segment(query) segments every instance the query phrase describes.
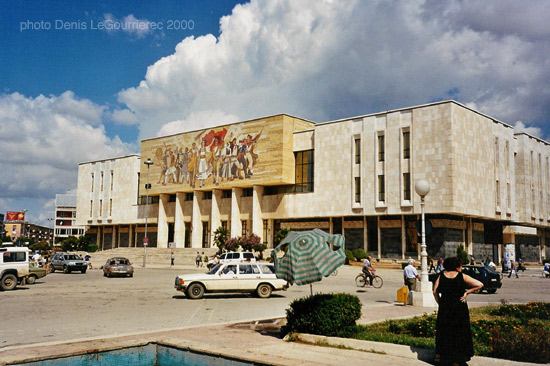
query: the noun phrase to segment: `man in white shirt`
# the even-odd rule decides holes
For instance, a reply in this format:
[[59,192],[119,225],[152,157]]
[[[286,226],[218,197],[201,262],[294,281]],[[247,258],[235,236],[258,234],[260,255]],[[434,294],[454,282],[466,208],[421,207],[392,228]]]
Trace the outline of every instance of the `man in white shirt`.
[[408,264],[404,269],[403,273],[404,277],[404,284],[408,287],[409,291],[416,291],[416,288],[417,280],[420,280],[420,276],[414,266],[416,262],[412,259],[408,259]]
[[373,277],[373,271],[372,260],[371,256],[367,256],[367,257],[364,261],[362,269],[362,272],[367,276],[369,280],[369,284],[372,285]]

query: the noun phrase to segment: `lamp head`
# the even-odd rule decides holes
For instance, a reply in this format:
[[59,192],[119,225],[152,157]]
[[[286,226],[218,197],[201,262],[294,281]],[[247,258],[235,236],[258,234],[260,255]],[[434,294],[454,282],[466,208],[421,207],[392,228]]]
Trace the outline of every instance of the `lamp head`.
[[416,182],[415,186],[415,190],[418,195],[422,197],[426,196],[430,191],[430,186],[428,182],[424,180],[419,180],[421,181]]
[[145,163],[148,167],[149,166],[154,164],[152,160],[149,158],[145,161],[144,160],[144,165]]

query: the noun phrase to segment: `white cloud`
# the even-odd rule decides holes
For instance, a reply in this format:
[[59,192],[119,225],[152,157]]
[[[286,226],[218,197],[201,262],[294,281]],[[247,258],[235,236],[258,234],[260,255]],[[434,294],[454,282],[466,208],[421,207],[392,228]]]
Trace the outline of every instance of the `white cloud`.
[[234,115],[228,115],[221,111],[217,110],[209,111],[201,111],[196,113],[192,113],[186,120],[178,120],[167,123],[161,127],[156,136],[164,136],[176,134],[184,132],[184,131],[197,130],[217,125],[228,124],[240,121],[238,117]]
[[111,117],[115,122],[124,125],[134,125],[138,123],[138,120],[136,116],[130,110],[126,109],[123,110],[117,109],[112,112]]
[[[202,112],[216,110],[243,120],[278,113],[287,113],[313,120],[320,121],[414,105],[442,99],[455,99],[463,103],[475,103],[481,111],[506,122],[521,120],[536,123],[546,122],[550,109],[550,90],[546,85],[550,69],[546,54],[550,54],[550,34],[544,16],[550,12],[550,3],[541,1],[516,5],[510,1],[378,1],[304,1],[276,0],[267,2],[252,0],[250,4],[236,5],[231,14],[220,19],[220,34],[218,38],[212,35],[186,38],[177,45],[175,52],[151,65],[139,86],[121,91],[118,98],[138,117],[142,138],[152,137],[165,130],[162,125],[175,121],[182,127]],[[220,124],[213,115],[209,124]]]
[[121,31],[129,35],[133,36],[137,38],[143,38],[152,32],[151,23],[148,19],[140,19],[136,18],[133,14],[129,14],[121,19],[118,19],[113,15],[109,13],[105,13],[103,21],[107,32],[112,33]]
[[541,129],[537,127],[531,127],[527,126],[521,121],[517,121],[514,126],[515,133],[519,133],[523,132],[536,137],[541,138],[543,134]]
[[[78,163],[125,155],[130,152],[130,147],[120,141],[118,137],[108,138],[100,121],[105,107],[97,105],[86,99],[78,100],[70,90],[58,96],[47,97],[39,94],[36,98],[26,97],[18,93],[0,94],[0,169],[2,176],[0,183],[0,191],[4,199],[3,204],[28,205],[46,204],[58,193],[63,193],[70,189],[76,189]],[[6,207],[6,211],[22,209],[23,207]],[[40,210],[35,207],[35,212]]]

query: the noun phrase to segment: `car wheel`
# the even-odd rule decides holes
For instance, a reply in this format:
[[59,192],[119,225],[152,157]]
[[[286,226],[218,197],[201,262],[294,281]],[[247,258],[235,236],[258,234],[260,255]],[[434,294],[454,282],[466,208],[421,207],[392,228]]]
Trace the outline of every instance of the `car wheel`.
[[29,275],[27,278],[26,282],[31,285],[35,283],[37,279],[36,275]]
[[63,271],[65,273],[67,274],[72,272],[71,271],[68,266],[64,266]]
[[261,298],[269,298],[272,292],[272,289],[270,285],[266,284],[260,284],[257,289],[256,292],[257,296]]
[[105,272],[103,272],[103,276],[106,277],[107,277],[107,273]]
[[81,270],[81,273],[84,273],[82,274],[86,273],[86,269],[85,268]]
[[132,272],[129,276],[129,277],[133,277],[133,273]]
[[486,290],[488,294],[492,294],[496,293],[497,290],[495,289],[488,289]]
[[0,286],[2,290],[7,291],[12,290],[16,287],[17,283],[17,279],[15,275],[11,274],[7,274],[2,277],[2,278],[0,282]]
[[50,271],[49,269],[50,273],[54,273],[55,271],[55,269],[53,265],[50,265]]
[[197,283],[195,283],[190,285],[187,289],[186,294],[188,298],[193,299],[199,299],[203,297],[204,293],[204,288],[201,284]]

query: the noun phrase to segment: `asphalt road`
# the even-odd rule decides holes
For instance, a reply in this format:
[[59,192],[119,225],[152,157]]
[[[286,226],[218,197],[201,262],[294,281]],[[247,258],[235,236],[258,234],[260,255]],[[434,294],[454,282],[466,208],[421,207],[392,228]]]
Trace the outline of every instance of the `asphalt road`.
[[[285,311],[292,300],[310,294],[310,286],[293,286],[286,292],[274,292],[271,298],[263,300],[247,294],[207,294],[202,300],[188,300],[183,293],[177,292],[172,285],[177,274],[197,272],[196,268],[137,268],[133,278],[105,278],[99,269],[90,270],[85,274],[77,273],[67,274],[56,272],[38,280],[35,285],[19,286],[14,291],[0,292],[0,312],[2,316],[2,324],[0,328],[0,349],[14,346],[111,336],[160,330],[178,329],[200,325],[207,325],[255,320],[285,316]],[[360,288],[355,287],[354,279],[361,268],[346,266],[340,268],[337,276],[330,276],[313,285],[314,293],[344,292],[356,294],[365,306],[384,306],[395,302],[397,289],[402,286],[401,271],[380,269],[377,273],[385,280],[382,289]],[[492,303],[498,304],[503,300],[513,303],[533,301],[548,301],[550,297],[550,279],[543,279],[540,275],[541,271],[533,269],[520,274],[520,279],[504,277],[503,286],[496,294],[474,294],[469,297],[470,306]]]

